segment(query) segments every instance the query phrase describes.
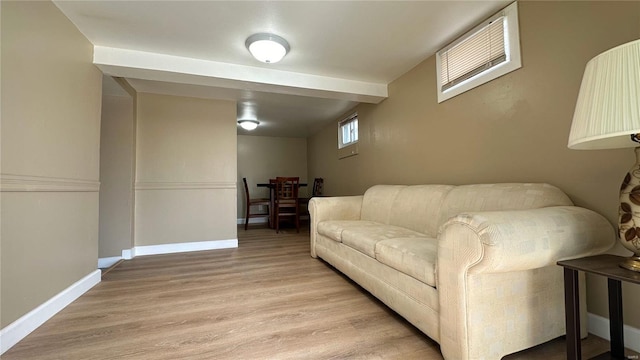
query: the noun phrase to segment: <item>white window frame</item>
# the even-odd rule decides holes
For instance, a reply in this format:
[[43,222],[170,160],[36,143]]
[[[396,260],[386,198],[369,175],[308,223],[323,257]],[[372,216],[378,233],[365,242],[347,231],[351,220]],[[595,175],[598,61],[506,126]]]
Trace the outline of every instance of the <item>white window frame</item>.
[[[442,102],[499,77],[520,68],[521,64],[517,2],[514,2],[505,8],[466,33],[436,53],[436,65],[437,91],[438,103]],[[486,70],[443,91],[442,90],[441,67],[441,58],[442,54],[473,35],[493,21],[502,17],[504,17],[505,50],[506,60],[503,62]]]
[[[357,143],[359,138],[358,131],[358,116],[357,112],[353,114],[342,120],[338,124],[338,149],[342,149],[349,146],[353,145]],[[344,134],[343,130],[345,126],[349,126],[355,124],[350,130],[351,136],[353,139],[347,141],[343,135]]]

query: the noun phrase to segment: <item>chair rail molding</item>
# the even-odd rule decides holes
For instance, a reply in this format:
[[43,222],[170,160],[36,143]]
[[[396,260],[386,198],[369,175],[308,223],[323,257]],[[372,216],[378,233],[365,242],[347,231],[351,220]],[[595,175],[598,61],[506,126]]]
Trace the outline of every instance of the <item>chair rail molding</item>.
[[135,182],[135,190],[186,190],[209,189],[225,189],[234,190],[238,187],[235,182]]
[[44,176],[10,174],[2,173],[0,176],[0,191],[5,192],[99,192],[100,188],[100,184],[99,180],[95,180],[71,178],[64,178]]

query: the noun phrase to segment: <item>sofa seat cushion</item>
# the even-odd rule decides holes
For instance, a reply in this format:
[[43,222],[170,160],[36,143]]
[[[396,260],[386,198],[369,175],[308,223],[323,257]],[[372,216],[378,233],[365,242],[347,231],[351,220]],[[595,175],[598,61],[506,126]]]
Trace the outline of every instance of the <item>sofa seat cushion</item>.
[[342,232],[342,243],[367,255],[375,259],[375,248],[377,243],[384,240],[399,238],[416,238],[425,237],[425,235],[415,231],[400,227],[375,223],[366,226],[346,228]]
[[436,288],[436,264],[438,244],[437,239],[423,237],[419,238],[413,237],[408,238],[397,238],[379,241],[375,246],[375,256],[378,261],[384,264],[416,279],[423,282],[432,287]]
[[322,221],[317,224],[317,233],[338,242],[342,242],[342,234],[345,229],[351,229],[364,227],[376,225],[376,223],[372,221],[352,220],[333,220],[329,221]]

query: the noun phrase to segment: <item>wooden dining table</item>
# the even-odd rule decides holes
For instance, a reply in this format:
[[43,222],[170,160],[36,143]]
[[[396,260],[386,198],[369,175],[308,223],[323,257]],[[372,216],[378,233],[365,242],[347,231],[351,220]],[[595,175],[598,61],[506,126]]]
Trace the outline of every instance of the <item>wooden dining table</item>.
[[[273,210],[275,206],[275,183],[271,182],[267,183],[257,183],[256,186],[259,187],[265,187],[269,188],[270,210],[271,208],[270,215],[270,227],[274,229],[275,219],[275,213]],[[309,185],[306,183],[299,183],[299,187],[305,187]]]

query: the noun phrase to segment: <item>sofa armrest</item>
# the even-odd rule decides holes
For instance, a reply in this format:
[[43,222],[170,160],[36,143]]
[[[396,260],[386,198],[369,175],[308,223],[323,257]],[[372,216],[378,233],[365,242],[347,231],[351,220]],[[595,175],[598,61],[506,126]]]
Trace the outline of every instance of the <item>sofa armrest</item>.
[[484,212],[461,214],[450,219],[440,227],[438,262],[441,266],[450,260],[458,264],[466,264],[466,271],[475,272],[501,272],[534,269],[556,264],[557,261],[599,254],[609,249],[615,244],[616,236],[612,225],[602,216],[590,210],[574,206],[559,206],[527,210]]
[[541,337],[528,344],[527,339],[542,334],[562,335],[564,331],[562,269],[555,264],[559,260],[576,258],[605,252],[615,244],[616,236],[613,226],[602,216],[590,210],[574,206],[559,206],[526,210],[467,213],[455,216],[442,225],[438,237],[437,284],[439,296],[440,312],[441,350],[446,359],[501,358],[500,350],[509,353],[549,339]]
[[311,256],[315,258],[317,257],[315,250],[315,242],[317,235],[317,224],[322,221],[331,220],[359,220],[361,211],[363,195],[357,196],[325,197],[314,197],[309,200],[310,226],[310,242]]

